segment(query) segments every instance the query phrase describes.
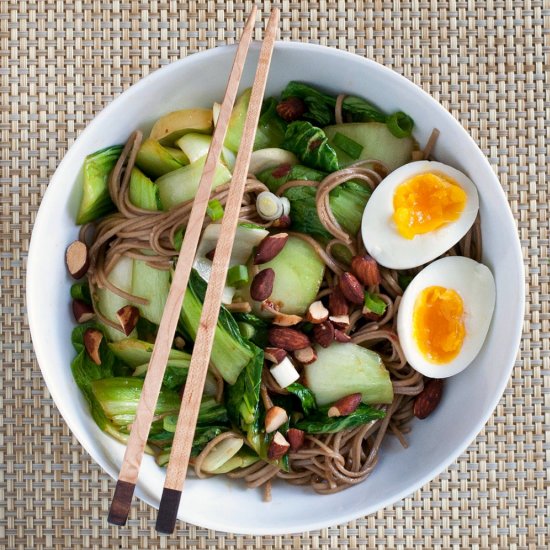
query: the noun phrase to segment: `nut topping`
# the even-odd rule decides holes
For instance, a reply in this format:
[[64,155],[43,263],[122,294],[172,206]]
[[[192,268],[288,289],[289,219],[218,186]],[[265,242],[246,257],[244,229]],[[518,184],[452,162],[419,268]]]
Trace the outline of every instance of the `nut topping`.
[[275,275],[274,269],[266,268],[257,273],[252,282],[250,288],[250,294],[253,299],[259,301],[265,300],[272,294]]
[[328,307],[331,316],[335,316],[348,315],[349,311],[349,306],[344,296],[337,285],[329,296],[329,307]]
[[424,389],[416,398],[414,403],[413,412],[416,417],[420,419],[424,419],[432,413],[438,405],[441,399],[443,390],[443,379],[432,379],[426,383]]
[[299,323],[303,320],[300,316],[282,313],[278,312],[273,320],[273,324],[284,327],[293,326]]
[[321,324],[315,325],[313,329],[313,338],[315,342],[324,348],[328,348],[334,339],[335,334],[335,330],[333,325],[330,321],[326,321]]
[[74,317],[77,323],[84,323],[90,320],[95,317],[95,313],[92,307],[88,304],[82,300],[74,299],[72,303],[72,308]]
[[259,244],[253,261],[254,265],[257,265],[269,262],[279,254],[288,240],[288,233],[279,233],[278,234],[266,236]]
[[317,355],[314,349],[310,346],[296,351],[292,354],[296,360],[303,365],[311,364],[317,359]]
[[345,272],[340,276],[339,283],[339,287],[342,293],[347,300],[353,303],[362,305],[364,302],[364,289],[361,284],[353,274],[349,272]]
[[353,256],[351,263],[351,269],[359,281],[365,286],[378,285],[381,281],[381,277],[379,267],[376,261],[370,255],[366,255],[362,256]]
[[303,100],[297,97],[289,97],[278,104],[276,108],[277,114],[287,122],[291,122],[296,120],[303,116],[307,109],[306,105]]
[[134,330],[140,317],[139,311],[137,307],[130,305],[126,305],[119,309],[116,313],[118,319],[124,333],[127,336]]
[[269,341],[272,346],[281,348],[287,351],[296,351],[308,347],[310,343],[308,336],[301,332],[295,329],[284,327],[272,327],[269,331]]
[[289,428],[286,435],[288,439],[290,446],[290,451],[295,452],[299,450],[303,446],[305,437],[305,433],[301,430],[296,428]]
[[280,458],[288,452],[290,445],[288,441],[284,437],[281,433],[277,431],[274,436],[269,446],[268,451],[268,458],[271,460],[275,460]]
[[287,353],[284,349],[280,348],[272,347],[268,347],[264,349],[264,358],[269,361],[275,364],[278,364],[286,357]]
[[344,397],[335,402],[334,405],[330,407],[327,413],[328,417],[333,417],[346,416],[350,414],[356,410],[361,402],[362,397],[361,393],[356,393]]
[[327,320],[329,315],[329,311],[325,307],[322,302],[319,300],[312,303],[309,307],[306,316],[306,320],[314,324],[318,324],[322,323]]
[[93,362],[98,365],[101,365],[100,348],[101,343],[103,338],[103,333],[96,329],[90,328],[86,329],[83,335],[83,340],[84,346],[88,355]]
[[351,341],[351,337],[343,331],[338,329],[335,329],[334,333],[334,337],[337,342],[343,343],[347,343]]
[[291,225],[291,219],[289,215],[284,214],[272,222],[271,227],[272,228],[281,229],[285,229],[290,227]]
[[76,240],[69,245],[66,251],[66,262],[68,270],[71,276],[76,279],[79,279],[85,275],[88,269],[89,265],[88,248],[86,244],[80,240]]
[[288,420],[288,416],[285,409],[278,406],[273,406],[266,412],[265,419],[265,427],[266,433],[271,433],[277,430],[281,426]]

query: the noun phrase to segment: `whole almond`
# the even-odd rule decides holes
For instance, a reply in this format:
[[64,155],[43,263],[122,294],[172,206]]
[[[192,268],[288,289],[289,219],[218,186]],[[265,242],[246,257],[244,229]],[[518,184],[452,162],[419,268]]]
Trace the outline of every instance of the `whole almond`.
[[76,279],[79,279],[85,275],[88,269],[89,265],[88,248],[86,244],[80,240],[76,240],[69,245],[66,250],[66,265],[71,276]]
[[97,329],[89,328],[85,330],[83,336],[83,340],[84,346],[88,355],[93,362],[98,365],[101,365],[100,351],[100,347],[103,337],[103,333]]
[[72,303],[72,307],[73,313],[75,320],[79,323],[84,323],[91,320],[96,315],[92,307],[92,306],[81,300],[74,299]]
[[296,428],[289,428],[286,435],[289,443],[291,452],[295,452],[299,450],[303,446],[305,437],[305,433],[301,430]]
[[272,222],[271,227],[272,228],[281,229],[285,229],[290,227],[292,222],[290,216],[288,215],[283,214],[282,216]]
[[287,351],[294,351],[308,347],[310,343],[308,336],[301,332],[295,329],[284,327],[272,327],[269,331],[269,341],[272,346],[281,348]]
[[351,263],[351,269],[359,281],[365,286],[378,285],[381,281],[381,277],[379,267],[376,261],[370,255],[365,255],[361,256],[353,256]]
[[262,264],[270,261],[278,255],[284,247],[288,239],[288,233],[279,233],[274,235],[268,235],[259,243],[253,262],[256,265]]
[[310,346],[293,352],[293,355],[296,360],[303,365],[307,365],[313,363],[317,359],[317,355],[314,349]]
[[329,408],[327,415],[331,417],[347,416],[356,410],[361,402],[362,398],[362,393],[356,393],[344,397],[335,402],[334,405]]
[[266,268],[257,273],[252,282],[250,288],[250,295],[253,300],[262,301],[267,299],[272,294],[275,276],[274,270],[270,268]]
[[295,97],[289,97],[279,103],[276,107],[277,114],[287,122],[291,122],[297,120],[302,117],[307,110],[306,104],[301,98]]
[[324,348],[328,348],[334,339],[335,334],[335,330],[333,325],[330,321],[326,321],[313,327],[313,338],[315,342]]
[[286,357],[287,353],[284,349],[280,348],[272,347],[266,347],[264,350],[264,358],[269,361],[275,364],[278,364]]
[[349,306],[344,296],[338,286],[335,286],[329,296],[329,304],[328,308],[331,316],[335,316],[348,315],[349,311]]
[[352,273],[348,272],[344,272],[340,277],[339,282],[339,287],[342,293],[347,300],[353,303],[362,305],[364,302],[364,289],[362,285],[358,280]]
[[328,319],[329,312],[320,300],[319,300],[312,303],[309,307],[306,316],[306,320],[314,324],[322,323]]
[[277,431],[274,436],[268,448],[268,459],[273,460],[279,459],[287,453],[290,447],[289,443],[280,432]]
[[127,336],[134,330],[140,317],[139,309],[137,307],[130,305],[126,305],[119,309],[116,313],[118,319],[124,333]]
[[426,383],[424,389],[416,398],[414,403],[413,412],[416,417],[420,419],[424,419],[432,413],[438,405],[441,399],[443,390],[443,379],[432,379]]

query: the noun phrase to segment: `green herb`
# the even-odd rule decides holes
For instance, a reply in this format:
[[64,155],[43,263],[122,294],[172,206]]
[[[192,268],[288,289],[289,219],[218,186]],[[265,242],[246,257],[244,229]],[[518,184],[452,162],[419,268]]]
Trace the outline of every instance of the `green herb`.
[[218,199],[213,199],[208,202],[207,210],[207,214],[213,222],[220,220],[223,216],[224,210],[222,205]]
[[354,160],[356,160],[360,157],[364,147],[355,141],[341,133],[337,132],[333,139],[333,143]]
[[348,416],[334,417],[328,417],[327,412],[330,407],[327,406],[320,408],[318,412],[307,417],[297,422],[295,427],[311,434],[328,433],[334,433],[346,429],[351,429],[377,419],[384,418],[386,413],[371,406],[361,403],[357,409]]
[[408,137],[412,134],[412,130],[414,125],[414,121],[411,117],[401,111],[394,113],[388,117],[386,123],[388,128],[393,135],[399,138],[403,138]]
[[387,305],[377,294],[371,293],[367,291],[365,294],[364,304],[367,309],[371,312],[377,315],[382,315],[386,312]]
[[248,268],[244,265],[236,265],[228,269],[227,276],[227,285],[235,287],[241,287],[247,284],[249,280]]

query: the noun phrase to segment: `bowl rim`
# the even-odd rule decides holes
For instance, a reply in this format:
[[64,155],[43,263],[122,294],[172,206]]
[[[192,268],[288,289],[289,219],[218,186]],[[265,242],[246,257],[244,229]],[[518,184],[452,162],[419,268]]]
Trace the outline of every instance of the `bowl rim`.
[[[473,144],[481,161],[488,167],[497,190],[496,197],[500,202],[499,208],[505,207],[508,219],[516,229],[516,238],[510,246],[516,272],[509,274],[515,277],[518,288],[524,288],[525,278],[523,259],[517,228],[505,193],[487,158],[474,140],[457,119],[450,114],[437,100],[412,81],[392,69],[360,55],[326,46],[311,43],[277,41],[274,50],[291,50],[298,49],[309,51],[314,55],[331,56],[338,59],[347,58],[360,59],[370,70],[379,71],[384,74],[384,78],[398,80],[401,85],[406,86],[415,94],[419,95],[460,131],[462,138]],[[504,367],[494,395],[487,406],[486,413],[473,423],[467,435],[456,448],[455,452],[449,455],[418,480],[392,496],[380,499],[379,504],[362,507],[346,513],[335,513],[331,521],[332,525],[341,524],[376,512],[408,496],[439,475],[464,452],[483,428],[493,413],[503,394],[516,361],[521,340],[524,315],[525,292],[521,292],[515,306],[517,323],[515,338],[505,343],[510,361]],[[118,474],[92,447],[86,430],[80,428],[68,412],[62,395],[56,390],[54,369],[43,369],[41,365],[46,363],[43,349],[35,344],[38,331],[37,313],[33,300],[33,274],[38,268],[35,231],[46,223],[45,213],[53,195],[48,185],[41,202],[33,225],[26,266],[26,309],[35,356],[52,399],[72,433],[95,462],[112,478],[116,481]],[[75,158],[81,156],[82,145],[89,133],[114,111],[118,109],[119,104],[140,93],[142,88],[153,83],[168,71],[175,71],[192,57],[196,62],[224,54],[237,48],[232,44],[197,52],[163,66],[134,83],[106,106],[90,121],[67,151],[51,177],[50,182]],[[328,526],[326,521],[311,520],[289,530],[257,526],[245,530],[225,522],[223,518],[202,518],[197,525],[226,532],[259,535],[287,534],[320,529]],[[156,509],[156,505],[137,485],[136,496]],[[259,49],[259,42],[254,42],[250,48]],[[188,516],[184,521],[195,523],[195,519]]]

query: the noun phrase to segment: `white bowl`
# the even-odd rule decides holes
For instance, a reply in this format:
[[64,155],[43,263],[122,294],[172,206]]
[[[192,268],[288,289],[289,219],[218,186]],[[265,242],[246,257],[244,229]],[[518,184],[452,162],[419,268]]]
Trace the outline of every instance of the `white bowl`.
[[[263,503],[260,490],[247,490],[242,483],[219,477],[203,481],[188,478],[178,514],[179,519],[216,530],[253,534],[279,534],[306,531],[340,523],[372,513],[412,493],[441,472],[460,455],[488,420],[504,389],[514,363],[521,332],[524,302],[524,279],[521,253],[514,222],[502,189],[487,160],[460,124],[437,102],[412,83],[388,69],[364,58],[325,47],[288,42],[276,44],[266,95],[279,93],[290,79],[318,84],[335,93],[344,92],[366,97],[387,111],[403,110],[416,120],[415,137],[423,145],[434,127],[442,131],[435,150],[435,158],[467,172],[479,188],[485,260],[496,278],[497,298],[493,322],[482,352],[468,369],[448,380],[445,396],[438,410],[429,419],[413,422],[408,449],[403,449],[395,438],[387,437],[374,473],[364,483],[332,496],[319,496],[310,490],[276,483],[271,504]],[[70,364],[74,352],[69,339],[74,324],[70,309],[69,289],[72,282],[65,270],[64,251],[78,233],[74,221],[79,200],[78,179],[85,155],[106,146],[124,142],[132,130],[139,128],[147,131],[158,116],[183,107],[208,106],[221,99],[236,48],[224,47],[193,55],[160,69],[127,90],[96,117],[69,150],[53,176],[36,218],[28,260],[27,291],[28,316],[36,355],[52,397],[75,436],[98,464],[115,479],[122,460],[124,447],[100,431],[91,418],[86,402],[71,377]],[[165,474],[150,457],[144,458],[136,494],[152,506],[158,507]],[[244,73],[242,88],[251,84],[259,47],[255,45]]]

